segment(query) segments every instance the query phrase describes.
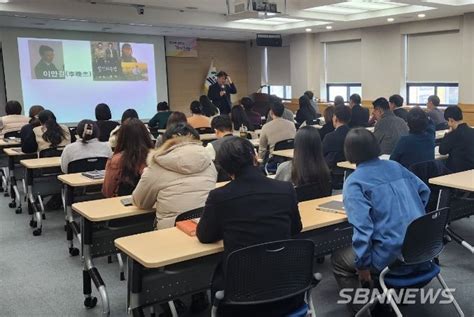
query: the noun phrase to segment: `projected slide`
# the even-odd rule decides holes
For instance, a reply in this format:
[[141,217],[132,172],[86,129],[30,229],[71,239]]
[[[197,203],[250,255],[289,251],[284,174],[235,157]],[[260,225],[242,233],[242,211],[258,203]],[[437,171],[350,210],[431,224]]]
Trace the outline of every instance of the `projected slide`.
[[115,119],[120,118],[122,113],[125,109],[134,107],[142,118],[149,118],[153,116],[155,105],[157,101],[154,48],[154,44],[124,42],[63,40],[53,39],[18,38],[19,57],[23,98],[26,113],[31,105],[39,104],[53,111],[61,122],[76,122],[85,118],[94,118],[94,108],[97,103],[104,102],[110,105]]

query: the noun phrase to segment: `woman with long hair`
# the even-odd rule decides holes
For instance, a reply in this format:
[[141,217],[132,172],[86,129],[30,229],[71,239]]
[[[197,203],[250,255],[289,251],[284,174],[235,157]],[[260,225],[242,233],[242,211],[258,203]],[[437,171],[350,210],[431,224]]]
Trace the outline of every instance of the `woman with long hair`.
[[210,117],[212,117],[219,114],[219,110],[211,101],[207,95],[201,95],[199,99],[199,101],[201,105],[202,112],[205,116]]
[[239,131],[242,126],[246,127],[248,131],[254,131],[254,128],[249,119],[242,105],[239,104],[232,107],[230,116],[233,124],[233,127],[235,131]]
[[63,151],[61,157],[61,169],[63,173],[68,173],[68,166],[71,162],[82,159],[98,157],[108,158],[112,156],[112,151],[108,143],[99,141],[100,132],[99,128],[95,122],[91,120],[81,120],[77,127],[77,134],[79,138],[73,143],[66,146]]
[[325,123],[319,131],[320,136],[321,140],[324,140],[324,137],[329,133],[334,131],[335,129],[334,125],[332,120],[335,112],[335,107],[331,105],[324,110],[323,114],[325,121]]
[[[133,118],[138,119],[140,119],[136,110],[132,108],[129,108],[123,112],[121,120],[121,124],[123,124],[128,120]],[[122,125],[118,125],[115,129],[110,132],[110,136],[108,140],[111,147],[115,148],[117,140],[117,134],[121,126]]]
[[329,169],[324,159],[323,154],[322,144],[317,128],[310,126],[306,126],[299,129],[295,136],[294,147],[294,153],[293,160],[282,163],[278,167],[275,179],[286,181],[290,181],[296,186],[301,186],[309,184],[319,184],[319,191],[322,196],[327,196],[331,195],[331,181]]
[[28,146],[23,149],[28,153],[40,152],[40,151],[51,148],[63,147],[71,142],[71,135],[69,130],[66,126],[57,124],[55,115],[49,110],[43,110],[38,115],[38,119],[41,124],[33,129],[34,134],[30,135],[24,141]]
[[124,123],[118,133],[117,140],[117,144],[115,148],[113,156],[107,162],[102,192],[105,197],[111,197],[121,195],[130,195],[136,186],[146,165],[146,161],[149,151],[153,146],[148,130],[140,120],[133,118]]
[[300,126],[304,123],[306,123],[306,125],[310,125],[314,123],[313,122],[318,116],[316,112],[314,107],[312,105],[310,100],[307,95],[304,95],[299,98],[299,108],[296,114],[296,121],[298,125],[299,126]]

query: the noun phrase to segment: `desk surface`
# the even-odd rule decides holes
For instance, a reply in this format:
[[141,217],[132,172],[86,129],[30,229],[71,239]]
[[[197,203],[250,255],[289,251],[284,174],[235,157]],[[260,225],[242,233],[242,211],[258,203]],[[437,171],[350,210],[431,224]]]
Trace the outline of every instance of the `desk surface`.
[[458,173],[450,174],[443,176],[429,179],[429,183],[440,186],[474,192],[474,170],[467,171]]
[[292,160],[294,153],[294,149],[289,149],[285,150],[282,150],[274,151],[273,150],[272,155],[277,156],[285,157],[287,158],[291,158]]
[[125,206],[121,203],[121,199],[127,198],[131,196],[124,196],[120,197],[116,197],[75,203],[72,205],[72,209],[79,214],[89,220],[95,222],[104,221],[137,215],[150,213],[155,211],[155,209],[150,210],[146,210],[140,209],[135,206]]
[[[121,238],[115,240],[115,245],[123,252],[147,268],[157,268],[176,263],[200,257],[218,253],[223,251],[223,245],[222,241],[211,244],[201,244],[196,237],[191,237],[175,227],[161,230],[144,233]],[[333,200],[342,200],[342,196],[338,195],[304,202],[299,204],[300,212],[303,224],[303,231],[308,231],[328,226],[346,221],[346,216],[342,214],[320,211],[315,208],[321,204]]]
[[27,154],[22,152],[20,147],[12,147],[10,148],[4,148],[3,151],[9,156],[18,156],[29,155]]
[[6,147],[17,146],[21,144],[21,140],[19,139],[7,139],[1,138],[0,141],[0,147]]
[[20,161],[20,164],[29,169],[37,169],[53,167],[59,167],[61,164],[61,158],[59,157],[49,157],[47,158],[26,159]]
[[61,182],[72,187],[83,187],[87,186],[100,185],[102,184],[104,180],[103,178],[97,179],[93,179],[82,175],[82,173],[74,173],[70,174],[67,174],[59,175],[58,178]]

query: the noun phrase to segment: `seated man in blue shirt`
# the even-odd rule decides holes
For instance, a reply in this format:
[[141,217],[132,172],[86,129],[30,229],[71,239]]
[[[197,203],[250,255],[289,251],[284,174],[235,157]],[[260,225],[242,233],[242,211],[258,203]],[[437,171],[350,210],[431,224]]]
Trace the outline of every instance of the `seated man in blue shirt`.
[[[425,206],[429,198],[430,190],[423,182],[397,162],[379,159],[380,148],[374,135],[366,129],[359,128],[350,131],[346,137],[345,146],[346,159],[357,165],[356,169],[348,178],[344,184],[343,193],[344,206],[350,223],[353,227],[352,247],[337,251],[332,255],[333,272],[341,290],[349,288],[355,290],[366,284],[372,285],[372,275],[378,275],[385,267],[393,262],[400,254],[407,227],[411,222],[425,213]],[[349,308],[354,314],[362,307],[351,303]]]

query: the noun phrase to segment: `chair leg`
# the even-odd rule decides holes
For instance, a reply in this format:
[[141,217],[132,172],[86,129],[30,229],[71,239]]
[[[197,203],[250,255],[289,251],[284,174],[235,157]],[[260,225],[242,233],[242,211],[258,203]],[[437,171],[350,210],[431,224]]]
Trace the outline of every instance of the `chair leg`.
[[178,317],[178,314],[175,306],[173,301],[169,301],[168,303],[171,313],[173,317]]
[[394,290],[393,289],[389,289],[386,285],[384,279],[386,275],[390,270],[387,266],[381,273],[379,277],[379,282],[381,287],[383,291],[384,297],[386,294],[387,300],[387,301],[396,313],[397,317],[401,317],[403,316],[395,302],[392,297],[392,292],[394,292]]
[[117,259],[119,264],[120,272],[120,279],[121,281],[125,280],[124,269],[124,265],[121,253],[117,253]]
[[311,288],[310,290],[306,292],[306,301],[309,309],[310,315],[312,317],[316,317],[316,312],[313,301],[311,293]]
[[438,274],[437,277],[438,280],[442,286],[444,290],[448,293],[457,312],[460,317],[464,317],[465,316],[464,313],[460,307],[458,303],[452,294],[446,283],[442,277],[441,274]]

